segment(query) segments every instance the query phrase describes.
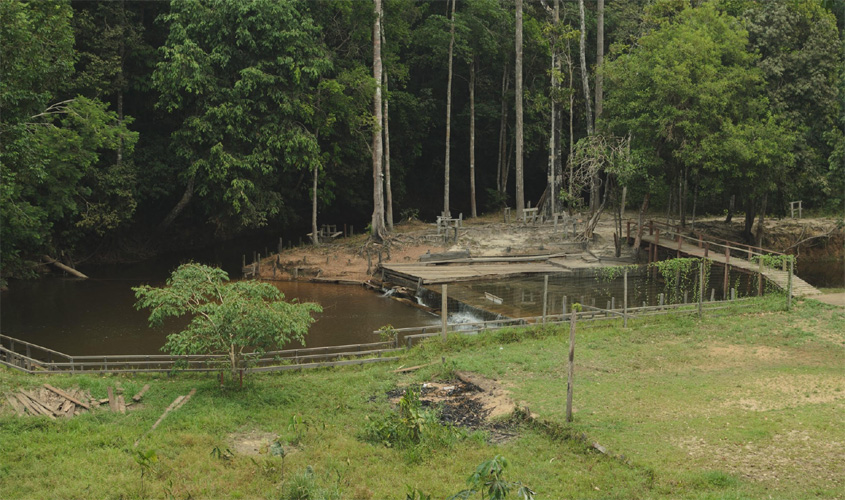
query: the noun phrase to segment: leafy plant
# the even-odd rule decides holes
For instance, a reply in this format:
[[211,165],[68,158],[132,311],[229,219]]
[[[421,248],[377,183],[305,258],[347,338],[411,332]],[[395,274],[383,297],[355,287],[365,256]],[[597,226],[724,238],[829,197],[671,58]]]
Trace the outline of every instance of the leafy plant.
[[448,500],[465,500],[478,493],[482,500],[502,500],[508,497],[511,491],[515,490],[516,497],[525,500],[534,500],[535,492],[520,482],[507,481],[504,477],[504,471],[510,466],[506,458],[497,454],[493,459],[487,460],[481,463],[467,480],[469,488],[455,494]]
[[407,221],[418,219],[419,217],[419,209],[409,207],[404,209],[400,211],[400,220]]
[[272,285],[256,281],[242,281],[230,282],[226,271],[199,264],[190,263],[181,265],[174,271],[164,287],[159,288],[146,285],[133,288],[137,297],[136,308],[151,308],[149,319],[151,326],[159,325],[168,317],[192,316],[192,321],[183,331],[169,335],[163,350],[175,355],[218,354],[226,355],[222,364],[231,370],[233,377],[246,365],[247,355],[259,355],[270,347],[280,348],[293,339],[302,342],[313,319],[309,313],[323,311],[318,304],[286,302],[282,293]]
[[283,498],[287,500],[329,500],[342,498],[337,482],[327,488],[320,487],[317,475],[311,465],[308,465],[303,472],[293,475],[286,483]]
[[133,458],[140,468],[141,486],[141,496],[146,498],[146,491],[145,478],[146,478],[153,473],[155,464],[158,462],[158,457],[154,449],[144,451],[136,450]]
[[291,416],[288,426],[288,430],[292,432],[293,436],[290,441],[290,444],[295,446],[301,442],[309,426],[308,422],[304,420],[302,416],[298,414],[295,414]]
[[413,448],[419,445],[434,447],[444,446],[450,444],[460,436],[460,432],[454,426],[441,424],[439,417],[436,411],[423,408],[417,391],[410,387],[398,402],[398,411],[389,413],[381,417],[369,418],[364,433],[366,440],[382,444],[387,447],[406,448]]

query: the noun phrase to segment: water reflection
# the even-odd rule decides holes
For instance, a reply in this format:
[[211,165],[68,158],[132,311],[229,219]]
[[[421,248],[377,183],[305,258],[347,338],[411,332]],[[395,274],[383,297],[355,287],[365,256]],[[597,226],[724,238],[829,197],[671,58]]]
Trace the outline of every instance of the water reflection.
[[[150,329],[147,322],[148,312],[134,310],[135,298],[131,288],[142,283],[136,279],[93,279],[89,280],[44,279],[35,281],[11,282],[9,291],[3,292],[0,304],[0,331],[5,334],[73,355],[98,354],[158,354],[167,335],[180,329],[188,322],[184,319],[170,320],[158,328]],[[324,312],[317,315],[306,340],[308,347],[374,342],[378,340],[371,332],[388,323],[396,327],[436,324],[437,319],[428,313],[402,304],[359,287],[284,282],[276,285],[289,298],[305,302],[317,302],[323,306]]]

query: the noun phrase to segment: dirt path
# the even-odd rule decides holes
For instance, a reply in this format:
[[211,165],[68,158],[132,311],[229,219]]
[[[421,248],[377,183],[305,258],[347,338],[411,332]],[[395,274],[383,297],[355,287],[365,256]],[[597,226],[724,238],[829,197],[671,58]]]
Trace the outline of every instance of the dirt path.
[[[540,224],[526,224],[519,221],[504,222],[501,212],[464,221],[456,243],[439,234],[435,224],[412,220],[397,224],[385,244],[373,244],[366,235],[356,235],[316,246],[306,245],[286,250],[261,260],[259,271],[261,278],[267,280],[302,280],[336,282],[364,282],[372,278],[380,262],[418,262],[423,255],[447,252],[467,252],[473,257],[534,255],[588,252],[603,259],[615,258],[614,235],[616,229],[612,215],[605,213],[597,226],[593,240],[587,244],[574,237],[571,226],[555,228],[551,222]],[[834,219],[799,219],[769,219],[766,223],[767,238],[763,244],[775,250],[782,251],[802,240],[834,231],[842,239],[842,228],[837,231]],[[741,239],[742,224],[738,222],[726,223],[720,218],[703,218],[696,222],[695,231],[701,231],[714,236],[736,241]],[[629,246],[623,244],[620,259],[633,260],[633,253]],[[624,218],[636,219],[637,214],[630,210]],[[585,216],[575,217],[581,230]],[[810,239],[805,245],[811,245],[819,241]]]

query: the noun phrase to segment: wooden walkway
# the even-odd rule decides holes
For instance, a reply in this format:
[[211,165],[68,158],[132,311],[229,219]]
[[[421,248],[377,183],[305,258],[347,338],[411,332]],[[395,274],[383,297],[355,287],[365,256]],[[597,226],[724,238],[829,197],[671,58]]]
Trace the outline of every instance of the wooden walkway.
[[478,263],[466,263],[446,265],[432,265],[423,263],[407,264],[383,264],[382,267],[385,273],[385,280],[389,281],[398,278],[414,283],[425,285],[477,280],[488,278],[509,278],[534,274],[571,273],[571,270],[544,260],[539,262],[500,262]]
[[[787,290],[789,283],[789,272],[785,269],[776,269],[761,264],[759,260],[755,262],[749,259],[763,255],[783,255],[778,252],[726,240],[720,240],[700,233],[695,236],[690,236],[682,233],[675,227],[651,221],[645,225],[642,237],[642,241],[676,254],[707,259],[722,264],[727,264],[750,273],[761,273],[769,281],[783,290]],[[812,296],[822,294],[819,290],[793,274],[792,279],[792,292],[794,296]],[[636,230],[636,223],[632,230],[629,222],[628,239]]]

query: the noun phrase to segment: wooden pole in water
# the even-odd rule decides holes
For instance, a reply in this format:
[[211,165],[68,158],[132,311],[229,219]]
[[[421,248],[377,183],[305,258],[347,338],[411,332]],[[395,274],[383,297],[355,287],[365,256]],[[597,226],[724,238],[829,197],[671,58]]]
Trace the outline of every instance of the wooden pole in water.
[[542,314],[542,323],[545,324],[546,322],[547,311],[548,295],[548,286],[549,276],[545,274],[544,279],[543,301]]
[[575,337],[577,313],[574,309],[570,317],[570,332],[569,345],[568,366],[567,389],[566,416],[566,422],[572,422],[572,405],[573,395],[574,359]]
[[442,340],[445,344],[447,337],[447,316],[448,312],[447,307],[447,285],[443,284],[441,288],[441,316],[442,336]]

